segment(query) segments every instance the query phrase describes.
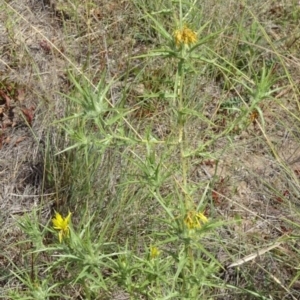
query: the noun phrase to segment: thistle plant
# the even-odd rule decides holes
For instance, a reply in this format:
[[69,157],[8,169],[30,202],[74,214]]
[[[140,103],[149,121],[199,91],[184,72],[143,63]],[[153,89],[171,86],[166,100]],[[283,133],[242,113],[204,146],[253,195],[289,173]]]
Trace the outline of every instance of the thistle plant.
[[[159,56],[175,63],[176,67],[174,84],[172,96],[169,99],[169,105],[174,113],[176,121],[176,138],[169,145],[178,149],[180,153],[180,174],[181,180],[174,179],[178,188],[177,195],[180,206],[178,214],[168,207],[164,198],[160,193],[159,188],[152,188],[152,193],[154,197],[164,209],[171,221],[166,221],[169,227],[170,233],[178,243],[178,248],[174,256],[180,267],[178,273],[182,279],[182,284],[181,295],[188,297],[195,297],[198,287],[191,288],[191,278],[197,274],[197,268],[205,268],[201,259],[196,263],[200,248],[202,252],[207,253],[203,247],[198,248],[199,239],[204,235],[213,229],[217,225],[209,220],[203,211],[205,203],[205,192],[200,200],[197,206],[194,201],[193,190],[189,182],[190,148],[186,134],[186,123],[190,114],[194,113],[187,105],[187,100],[185,96],[184,90],[187,73],[193,70],[193,65],[194,61],[203,62],[201,51],[198,51],[201,45],[213,37],[214,33],[201,38],[201,34],[208,24],[208,22],[197,30],[193,25],[188,22],[189,14],[193,9],[193,4],[185,15],[183,14],[182,1],[179,1],[179,20],[174,28],[173,32],[168,32],[159,21],[150,14],[146,13],[153,23],[155,28],[166,40],[165,46],[160,49],[156,49],[141,57],[155,57]],[[214,258],[210,256],[212,269],[216,270],[218,264]],[[153,248],[150,252],[150,258],[152,252],[154,253]],[[200,281],[209,275],[206,274]]]

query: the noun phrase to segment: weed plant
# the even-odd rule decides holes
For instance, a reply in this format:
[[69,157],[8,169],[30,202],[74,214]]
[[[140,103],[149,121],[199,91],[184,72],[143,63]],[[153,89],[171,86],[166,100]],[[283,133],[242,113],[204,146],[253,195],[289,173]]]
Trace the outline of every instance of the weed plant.
[[[16,219],[18,226],[26,236],[26,240],[17,241],[15,247],[21,248],[22,264],[17,264],[9,256],[5,257],[11,267],[10,273],[1,275],[9,287],[3,292],[2,299],[162,299],[283,299],[283,294],[295,299],[300,295],[293,287],[298,280],[299,251],[297,247],[298,224],[297,220],[298,212],[293,202],[299,193],[298,175],[284,159],[268,132],[269,121],[265,116],[271,102],[282,108],[295,128],[292,132],[282,118],[276,125],[297,136],[299,116],[276,97],[288,88],[298,95],[293,77],[287,68],[286,58],[277,50],[262,23],[246,3],[240,4],[243,12],[240,16],[234,14],[229,22],[215,18],[210,22],[207,4],[196,0],[182,1],[149,1],[135,0],[130,2],[138,20],[135,35],[136,40],[147,45],[147,52],[130,56],[125,72],[114,76],[110,67],[100,75],[68,66],[69,93],[59,93],[65,104],[63,117],[51,123],[44,153],[44,186],[55,191],[56,198],[47,219],[42,219],[41,207]],[[245,152],[243,144],[236,141],[239,137],[255,130],[252,141],[263,144],[265,155],[276,164],[279,173],[286,178],[287,186],[274,187],[271,182],[262,178],[249,167],[250,177],[264,187],[261,193],[288,205],[281,221],[293,228],[294,235],[284,229],[287,225],[274,225],[270,217],[242,200],[245,194],[234,181],[240,169],[238,153]],[[71,0],[65,24],[73,20],[81,35],[80,2]],[[278,231],[276,235],[268,237],[246,234],[263,225]],[[223,177],[220,172],[229,153],[235,165]],[[288,279],[278,279],[278,268],[284,265],[290,271]],[[208,96],[204,89],[213,86],[212,81],[218,88],[217,96]],[[84,8],[88,14],[95,9],[92,2]],[[288,260],[289,252],[295,260],[293,267]],[[252,227],[241,233],[243,227]]]

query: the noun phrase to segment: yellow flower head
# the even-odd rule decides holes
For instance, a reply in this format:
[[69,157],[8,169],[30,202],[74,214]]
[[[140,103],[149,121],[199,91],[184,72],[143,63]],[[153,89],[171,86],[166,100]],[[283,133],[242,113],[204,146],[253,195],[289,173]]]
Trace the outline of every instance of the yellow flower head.
[[58,234],[60,244],[62,241],[63,237],[68,237],[69,235],[69,230],[70,232],[69,226],[71,215],[70,211],[66,218],[64,218],[57,212],[55,212],[55,218],[52,219],[54,229],[59,230],[59,234]]
[[173,34],[175,41],[176,46],[178,46],[178,47],[183,44],[188,46],[195,43],[197,40],[197,33],[192,30],[185,25],[182,29],[175,30],[174,34]]
[[186,215],[184,221],[185,224],[188,229],[197,229],[201,228],[202,224],[204,224],[208,222],[208,221],[207,217],[203,214],[195,211],[189,211]]
[[159,249],[158,248],[154,246],[150,246],[150,259],[154,259],[158,257],[160,253]]

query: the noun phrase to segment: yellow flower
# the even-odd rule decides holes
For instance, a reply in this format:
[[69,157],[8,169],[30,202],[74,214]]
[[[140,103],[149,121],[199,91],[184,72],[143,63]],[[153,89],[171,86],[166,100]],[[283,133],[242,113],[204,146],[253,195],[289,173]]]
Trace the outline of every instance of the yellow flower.
[[154,246],[150,246],[150,259],[154,259],[158,257],[160,253],[159,249],[158,248]]
[[69,230],[70,232],[69,225],[71,216],[71,212],[70,211],[66,218],[64,218],[57,212],[55,212],[55,218],[52,219],[54,229],[59,230],[59,234],[58,234],[60,244],[62,241],[63,237],[68,237],[69,235]]
[[174,37],[176,46],[179,46],[183,44],[188,46],[195,43],[197,40],[197,34],[185,25],[182,29],[175,30],[174,35],[173,33]]
[[208,221],[207,217],[203,214],[195,211],[189,211],[186,215],[184,221],[185,224],[188,229],[197,229],[201,228],[202,224],[204,224],[208,222]]

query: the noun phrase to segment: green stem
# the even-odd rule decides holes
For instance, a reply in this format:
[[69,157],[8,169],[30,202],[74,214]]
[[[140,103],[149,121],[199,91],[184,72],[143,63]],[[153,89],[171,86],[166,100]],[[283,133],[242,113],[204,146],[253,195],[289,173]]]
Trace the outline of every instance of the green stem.
[[187,159],[184,154],[185,146],[185,134],[184,130],[185,124],[185,117],[182,111],[184,107],[183,102],[183,94],[184,72],[184,61],[185,60],[181,59],[178,64],[177,81],[177,103],[178,119],[179,139],[180,151],[182,170],[183,184],[182,189],[183,187],[185,206],[187,210],[189,206],[189,200],[187,190]]

